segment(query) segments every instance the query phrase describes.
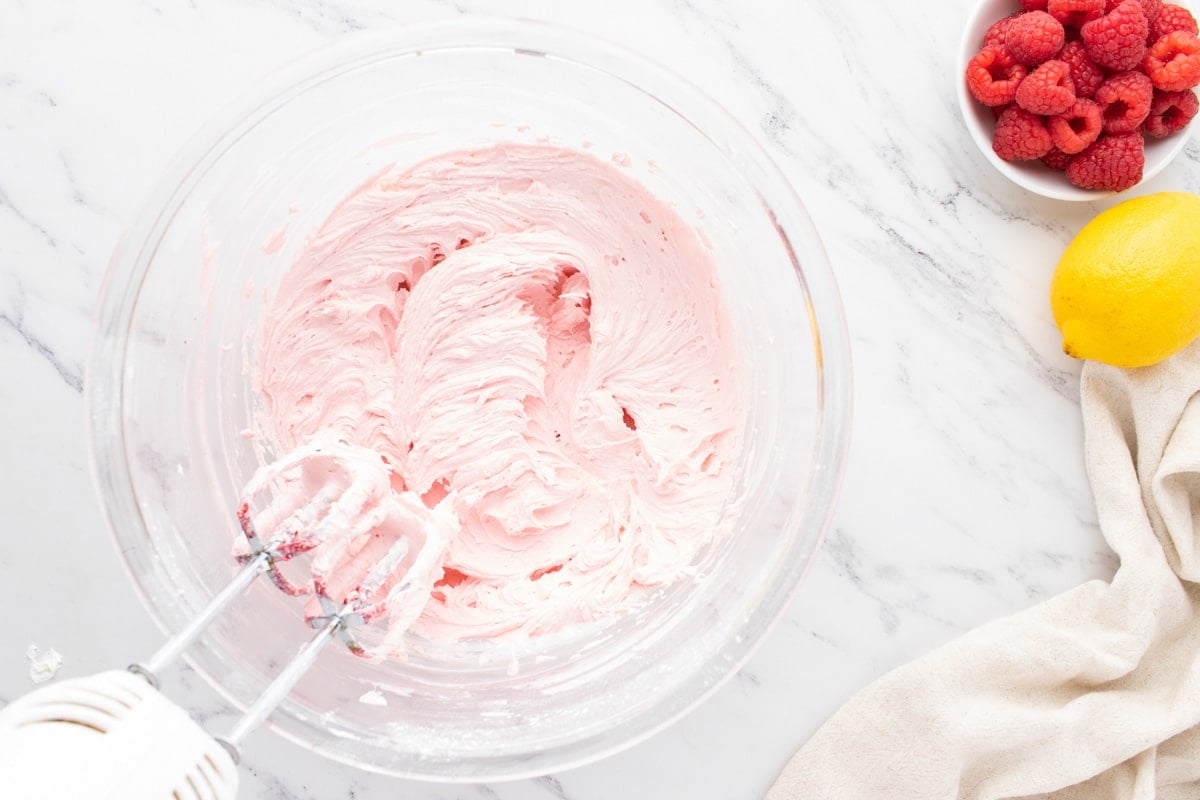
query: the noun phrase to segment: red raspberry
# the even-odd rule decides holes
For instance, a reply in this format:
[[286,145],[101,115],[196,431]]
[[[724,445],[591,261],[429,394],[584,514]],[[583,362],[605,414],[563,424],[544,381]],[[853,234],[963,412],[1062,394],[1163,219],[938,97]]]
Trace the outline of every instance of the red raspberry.
[[1047,7],[1047,0],[1019,0],[1020,5],[1024,10],[1029,11],[1039,10],[1044,11]]
[[1149,23],[1140,5],[1134,0],[1126,0],[1102,18],[1085,23],[1080,30],[1088,57],[1097,65],[1113,71],[1122,71],[1135,68],[1145,55]]
[[983,40],[983,47],[993,46],[994,47],[1003,47],[1005,43],[1005,36],[1008,28],[1012,21],[1017,15],[1015,14],[1008,17],[1002,18],[991,25],[985,33]]
[[1047,9],[1048,13],[1068,28],[1078,28],[1088,21],[1099,18],[1105,14],[1105,0],[1049,0]]
[[1042,163],[1054,170],[1059,171],[1065,171],[1075,156],[1054,148],[1041,158]]
[[1144,68],[1156,88],[1166,91],[1182,91],[1200,85],[1200,36],[1180,30],[1168,34],[1156,41],[1145,58]]
[[1142,124],[1150,110],[1154,92],[1150,79],[1144,74],[1138,71],[1128,71],[1112,75],[1096,92],[1095,99],[1103,112],[1105,133],[1120,134],[1133,132]]
[[1007,161],[1017,161],[1038,159],[1047,153],[1053,145],[1051,135],[1040,117],[1017,106],[1012,106],[1004,111],[996,122],[993,140],[993,149],[999,157]]
[[1067,42],[1057,58],[1069,66],[1071,79],[1075,87],[1076,96],[1089,98],[1093,97],[1096,91],[1105,80],[1105,73],[1088,58],[1083,44],[1079,41]]
[[1200,100],[1194,92],[1190,91],[1181,92],[1156,92],[1143,128],[1146,133],[1157,138],[1163,138],[1184,128],[1200,111]]
[[1098,139],[1103,129],[1103,119],[1100,107],[1097,103],[1086,99],[1079,99],[1064,113],[1050,118],[1047,123],[1056,149],[1066,154],[1072,155],[1083,151]]
[[1054,115],[1063,113],[1073,105],[1076,98],[1069,67],[1065,62],[1052,60],[1044,63],[1033,70],[1019,85],[1016,95],[1016,102],[1025,109],[1039,115]]
[[1177,30],[1181,30],[1200,35],[1200,28],[1192,14],[1186,9],[1176,4],[1164,3],[1158,16],[1150,25],[1149,43],[1157,42],[1161,37]]
[[968,88],[975,99],[985,105],[998,106],[1010,103],[1015,99],[1018,86],[1026,76],[1027,72],[1025,67],[1017,63],[1006,48],[984,47],[967,65],[966,76]]
[[[1154,20],[1160,12],[1163,0],[1136,0],[1141,7],[1149,22]],[[1123,0],[1106,0],[1106,13],[1110,12],[1120,5]]]
[[1065,42],[1065,33],[1063,25],[1044,11],[1031,11],[1015,18],[1007,29],[1005,43],[1017,61],[1028,66],[1034,66],[1053,58],[1062,48]]
[[1117,192],[1130,188],[1141,181],[1145,160],[1143,139],[1140,133],[1125,134],[1104,136],[1080,154],[1076,156],[1065,171],[1070,183],[1085,189],[1099,189]]

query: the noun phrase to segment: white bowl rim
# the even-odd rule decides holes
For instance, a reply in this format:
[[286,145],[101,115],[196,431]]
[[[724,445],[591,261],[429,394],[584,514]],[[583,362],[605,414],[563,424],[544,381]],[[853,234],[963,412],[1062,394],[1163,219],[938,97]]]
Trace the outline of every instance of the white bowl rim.
[[955,77],[961,116],[973,140],[982,153],[1002,175],[1028,191],[1053,199],[1078,202],[1101,200],[1131,191],[1161,173],[1184,149],[1193,127],[1190,123],[1184,130],[1165,139],[1147,141],[1148,150],[1153,147],[1153,160],[1148,156],[1142,179],[1138,184],[1120,193],[1104,190],[1089,190],[1072,185],[1059,173],[1039,168],[1040,162],[1006,162],[997,155],[991,147],[992,132],[983,115],[990,115],[990,109],[977,102],[966,87],[965,73],[968,62],[979,50],[983,34],[992,23],[1006,15],[1003,10],[1018,11],[1020,6],[1013,0],[980,0],[963,26]]

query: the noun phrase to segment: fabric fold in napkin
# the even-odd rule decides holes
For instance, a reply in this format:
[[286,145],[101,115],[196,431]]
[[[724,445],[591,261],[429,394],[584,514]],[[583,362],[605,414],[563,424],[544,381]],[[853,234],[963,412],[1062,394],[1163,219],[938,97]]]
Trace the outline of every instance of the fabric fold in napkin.
[[1050,800],[1196,800],[1200,797],[1200,494],[1200,346],[1200,342],[1155,367],[1124,370],[1092,362],[1085,364],[1081,381],[1087,467],[1104,538],[1121,559],[1112,581],[1091,581],[1021,613],[989,623],[878,680],[845,704],[791,760],[767,795],[767,800],[970,798],[976,800],[1035,798]]

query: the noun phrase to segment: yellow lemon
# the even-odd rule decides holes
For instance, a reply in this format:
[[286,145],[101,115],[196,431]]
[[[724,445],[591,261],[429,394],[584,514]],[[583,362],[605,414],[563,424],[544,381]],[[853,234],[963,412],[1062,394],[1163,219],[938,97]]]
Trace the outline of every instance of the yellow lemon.
[[1051,307],[1068,355],[1125,367],[1144,366],[1157,363],[1182,349],[1200,334],[1200,197],[1189,193],[1168,192],[1131,199],[1099,214],[1078,233],[1061,257],[1051,282]]

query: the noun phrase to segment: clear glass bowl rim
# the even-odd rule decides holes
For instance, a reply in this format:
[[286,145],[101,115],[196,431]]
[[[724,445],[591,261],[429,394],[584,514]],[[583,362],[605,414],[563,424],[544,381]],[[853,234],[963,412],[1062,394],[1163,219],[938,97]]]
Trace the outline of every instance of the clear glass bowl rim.
[[[165,577],[138,573],[127,549],[140,543],[127,527],[142,522],[124,449],[121,397],[125,338],[152,252],[194,182],[258,120],[318,79],[373,59],[445,48],[483,48],[549,55],[602,71],[652,96],[692,124],[724,154],[736,145],[739,159],[755,172],[753,181],[787,243],[809,304],[803,311],[817,346],[819,421],[808,486],[797,487],[797,497],[805,500],[804,511],[793,530],[809,532],[798,536],[785,564],[740,632],[713,656],[728,665],[720,680],[704,682],[697,675],[659,702],[675,704],[679,710],[661,719],[637,723],[653,715],[653,708],[621,724],[626,729],[613,741],[584,740],[494,776],[470,775],[469,780],[512,780],[577,767],[631,747],[675,723],[714,693],[748,661],[785,609],[809,571],[834,516],[848,452],[851,411],[851,373],[849,340],[836,280],[814,223],[788,180],[757,140],[729,113],[694,84],[640,53],[573,29],[531,20],[472,17],[413,24],[397,29],[352,34],[319,48],[271,74],[243,97],[228,104],[179,151],[117,245],[100,290],[85,384],[90,469],[109,533],[142,603],[160,630],[169,635],[175,631],[152,601],[148,582]],[[426,781],[458,782],[451,776],[394,771],[305,739],[303,726],[291,727],[285,711],[281,711],[266,725],[300,746],[352,767]],[[183,657],[217,691],[237,706],[218,679],[187,653]],[[794,254],[803,254],[803,270]]]

